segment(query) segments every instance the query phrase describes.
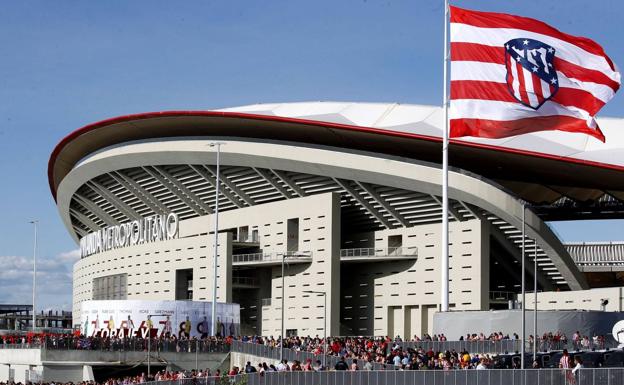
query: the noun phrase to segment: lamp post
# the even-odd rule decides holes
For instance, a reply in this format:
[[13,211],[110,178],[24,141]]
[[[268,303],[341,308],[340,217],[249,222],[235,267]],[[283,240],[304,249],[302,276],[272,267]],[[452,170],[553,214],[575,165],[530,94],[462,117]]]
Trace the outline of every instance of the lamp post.
[[211,326],[211,335],[216,337],[217,327],[216,323],[217,285],[217,280],[218,270],[217,266],[218,258],[218,247],[219,211],[220,177],[220,146],[226,144],[222,142],[212,142],[208,144],[211,147],[216,147],[217,151],[216,166],[215,199],[214,226],[214,234],[213,279],[213,292],[211,308],[212,317]]
[[284,309],[285,303],[285,277],[284,279],[285,271],[285,262],[286,254],[282,254],[281,273],[282,284],[281,313],[281,334],[280,339],[281,337],[280,346],[280,364],[283,360],[284,342],[285,328],[284,317],[285,313]]
[[327,294],[325,291],[315,291],[308,290],[303,292],[306,293],[319,294],[323,295],[324,299],[324,338],[323,361],[323,367],[327,370],[326,362],[327,350],[328,346],[327,335]]
[[37,240],[38,220],[33,220],[28,223],[34,224],[34,235],[33,258],[33,273],[32,296],[32,332],[34,333],[36,330],[36,267],[37,245]]
[[521,294],[522,302],[521,317],[522,315],[521,324],[521,369],[525,369],[525,347],[526,335],[525,331],[526,327],[525,322],[526,309],[525,294],[525,212],[526,210],[524,202],[522,205],[522,231],[521,254],[521,270],[522,268],[521,277]]
[[152,316],[166,316],[166,314],[148,314],[148,320],[147,324],[148,328],[148,339],[147,360],[147,376],[148,380],[151,375],[151,363],[150,359],[151,351],[151,336],[152,322],[151,320]]
[[534,246],[535,244],[534,251],[534,314],[533,325],[534,333],[533,331],[534,336],[533,351],[533,361],[537,360],[537,316],[538,318],[537,311],[538,311],[537,306],[538,301],[537,294],[537,272],[538,268],[537,263],[537,243],[535,240]]

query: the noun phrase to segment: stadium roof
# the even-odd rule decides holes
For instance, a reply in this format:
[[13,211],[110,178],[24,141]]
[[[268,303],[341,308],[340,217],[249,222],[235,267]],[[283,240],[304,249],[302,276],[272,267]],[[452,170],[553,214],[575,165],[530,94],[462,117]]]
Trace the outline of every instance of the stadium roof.
[[[440,164],[442,111],[439,107],[416,105],[326,102],[307,102],[303,103],[262,104],[212,111],[175,111],[148,113],[118,117],[89,125],[75,131],[61,141],[51,155],[48,170],[50,187],[54,197],[61,181],[81,159],[102,149],[124,142],[171,137],[189,137],[222,136],[323,145],[388,154]],[[451,166],[478,174],[495,181],[518,196],[534,205],[534,209],[544,220],[595,218],[624,218],[624,119],[603,118],[598,121],[607,139],[607,144],[584,135],[552,131],[541,132],[497,140],[469,138],[451,141],[449,160]]]

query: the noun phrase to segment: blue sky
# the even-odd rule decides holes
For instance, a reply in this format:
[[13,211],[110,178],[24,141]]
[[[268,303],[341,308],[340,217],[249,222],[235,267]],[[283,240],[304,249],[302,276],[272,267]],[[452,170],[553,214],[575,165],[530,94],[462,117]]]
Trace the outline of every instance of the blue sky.
[[[30,302],[29,264],[32,253],[32,218],[40,218],[41,280],[46,283],[39,296],[44,306],[68,307],[71,302],[71,263],[76,257],[75,246],[60,221],[47,185],[46,166],[53,147],[68,133],[91,122],[128,113],[181,109],[210,109],[262,102],[326,100],[441,104],[442,1],[419,0],[403,1],[222,1],[6,1],[0,14],[0,131],[0,264],[0,302]],[[457,0],[452,3],[468,8],[512,13],[539,18],[569,33],[591,37],[600,43],[615,62],[624,65],[623,31],[624,2],[612,0],[535,1]],[[624,240],[624,221],[558,223],[555,228],[565,240]],[[602,116],[624,117],[624,96],[618,95],[603,110]]]

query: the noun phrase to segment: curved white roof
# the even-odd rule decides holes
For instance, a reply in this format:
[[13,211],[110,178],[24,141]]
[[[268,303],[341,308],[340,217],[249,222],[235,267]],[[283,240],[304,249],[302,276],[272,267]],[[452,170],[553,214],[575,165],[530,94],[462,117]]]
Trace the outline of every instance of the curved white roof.
[[[440,138],[442,134],[443,120],[443,112],[441,107],[436,106],[390,103],[324,102],[311,102],[257,104],[223,109],[218,111],[234,112],[302,119],[359,126]],[[459,142],[480,143],[525,152],[534,152],[552,156],[599,163],[624,168],[624,118],[598,118],[598,122],[606,138],[606,144],[588,135],[556,131],[544,131],[499,139],[488,139],[468,137],[455,139]]]

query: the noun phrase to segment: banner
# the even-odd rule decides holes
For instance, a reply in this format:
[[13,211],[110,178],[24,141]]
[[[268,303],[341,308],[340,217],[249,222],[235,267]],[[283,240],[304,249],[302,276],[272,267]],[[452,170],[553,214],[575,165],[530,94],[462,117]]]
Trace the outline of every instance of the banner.
[[[211,302],[195,301],[158,301],[136,300],[102,300],[98,301],[86,301],[81,304],[81,331],[85,336],[118,337],[137,337],[146,338],[149,334],[153,338],[174,336],[178,338],[204,338],[210,335],[212,318],[211,313]],[[231,303],[217,303],[216,309],[217,325],[216,334],[220,336],[240,335],[240,305]]]

